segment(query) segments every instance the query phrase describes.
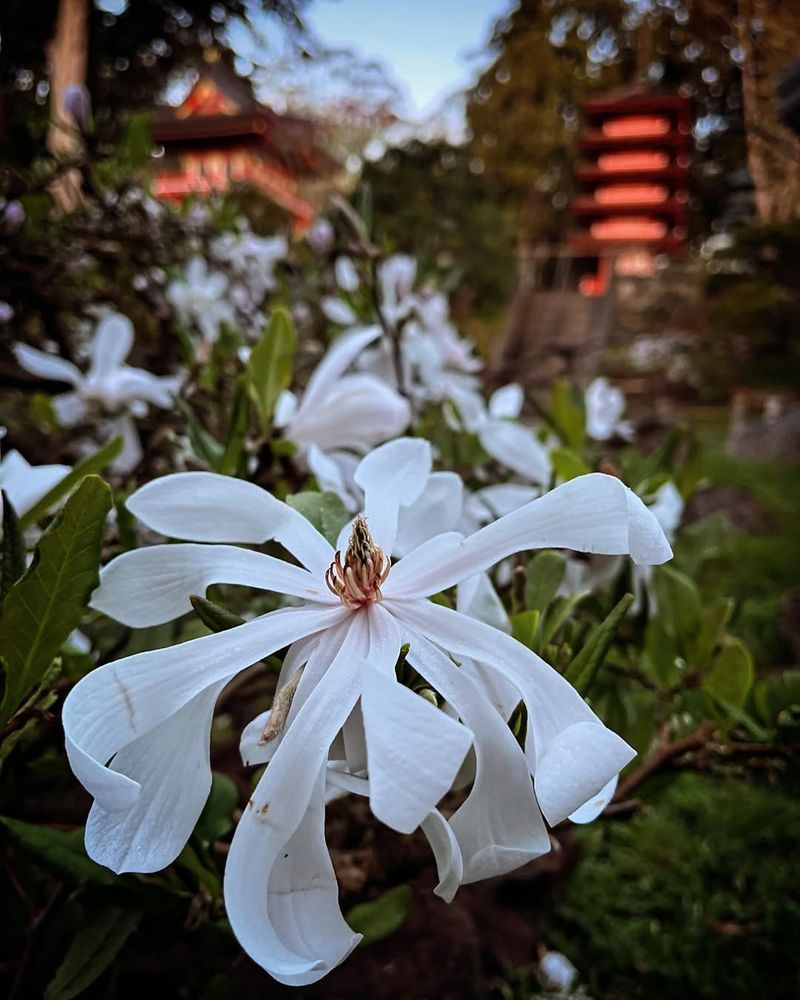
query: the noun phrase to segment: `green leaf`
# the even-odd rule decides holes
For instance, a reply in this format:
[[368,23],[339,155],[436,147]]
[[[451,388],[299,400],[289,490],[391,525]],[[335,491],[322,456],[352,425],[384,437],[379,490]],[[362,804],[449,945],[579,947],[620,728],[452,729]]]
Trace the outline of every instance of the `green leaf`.
[[724,712],[728,716],[733,720],[738,723],[756,739],[763,742],[768,742],[770,738],[769,732],[757,723],[757,721],[740,707],[710,692],[712,698]]
[[214,772],[209,797],[198,821],[195,831],[205,847],[214,841],[224,837],[234,826],[233,814],[238,804],[239,797],[237,787],[233,781],[225,775]]
[[530,649],[534,649],[536,645],[540,618],[540,612],[537,610],[524,611],[511,616],[512,633],[512,637]]
[[113,907],[105,907],[95,912],[87,922],[81,924],[67,950],[63,960],[45,991],[44,1000],[71,1000],[83,992],[107,970],[137,926],[141,917],[139,912]]
[[26,553],[24,537],[17,514],[6,493],[2,489],[2,539],[0,543],[0,607],[11,587],[25,573],[26,560]]
[[554,551],[544,550],[536,554],[528,563],[526,573],[525,602],[527,610],[537,610],[543,614],[553,599],[563,579],[566,568],[566,560],[564,556]]
[[722,639],[725,628],[731,617],[735,603],[733,599],[723,597],[716,600],[701,614],[699,632],[695,641],[691,646],[690,659],[693,666],[701,670],[705,668],[712,654]]
[[121,878],[108,869],[94,862],[86,855],[84,847],[84,832],[82,828],[67,831],[55,829],[38,824],[32,824],[6,817],[0,817],[0,823],[5,827],[13,841],[44,868],[73,884],[84,884],[119,885]]
[[539,641],[541,646],[546,645],[557,635],[579,603],[589,596],[589,592],[585,591],[570,595],[557,598],[548,609],[541,626]]
[[221,632],[238,626],[244,623],[244,619],[220,605],[213,602],[199,595],[190,595],[190,603],[204,624],[213,632]]
[[385,892],[375,900],[357,905],[350,909],[345,918],[352,930],[363,935],[362,945],[367,945],[383,939],[400,928],[408,916],[413,900],[413,891],[409,885],[401,885]]
[[576,452],[563,448],[558,448],[551,451],[550,456],[556,478],[565,482],[590,472],[590,468]]
[[287,496],[286,500],[287,504],[304,516],[335,547],[340,531],[349,520],[350,516],[337,494],[330,492],[318,492],[308,491]]
[[689,577],[672,567],[663,565],[655,568],[653,575],[653,585],[658,603],[658,618],[663,623],[666,633],[680,642],[686,653],[698,630],[702,604],[699,592],[696,585]]
[[36,504],[21,517],[20,522],[23,530],[34,524],[77,486],[86,477],[100,472],[112,462],[121,452],[123,445],[123,438],[117,437],[77,465],[61,480],[52,487]]
[[614,639],[616,632],[624,618],[633,600],[633,594],[626,594],[612,610],[603,622],[595,628],[581,650],[574,658],[565,671],[565,676],[584,697],[591,687],[602,665]]
[[31,690],[38,685],[71,632],[77,625],[93,591],[99,582],[98,571],[106,517],[111,507],[111,492],[107,484],[97,476],[88,476],[71,496],[60,513],[40,538],[30,567],[25,575],[8,593],[0,617],[0,647],[5,665],[5,688],[0,706],[0,729],[4,725]]
[[219,462],[218,471],[225,475],[236,475],[242,463],[244,440],[247,429],[249,417],[249,402],[246,376],[241,376],[238,380],[226,439],[224,452]]
[[152,140],[149,114],[141,112],[129,115],[119,148],[120,156],[127,161],[126,167],[135,168],[148,162],[152,151]]
[[747,646],[740,639],[729,639],[717,657],[710,672],[704,681],[704,688],[721,701],[741,708],[745,702],[753,681],[754,673],[752,657]]
[[291,380],[293,362],[297,344],[297,332],[289,313],[280,307],[274,311],[266,330],[252,351],[247,365],[248,387],[258,414],[262,433],[266,435],[269,429],[274,408],[281,392],[289,387]]
[[175,404],[184,419],[189,442],[196,457],[210,469],[217,471],[221,463],[224,451],[223,447],[201,424],[192,409],[187,402],[179,397],[175,397]]
[[583,445],[585,434],[585,412],[583,395],[579,389],[565,380],[557,380],[553,386],[550,401],[550,418],[561,438],[569,448],[579,451]]

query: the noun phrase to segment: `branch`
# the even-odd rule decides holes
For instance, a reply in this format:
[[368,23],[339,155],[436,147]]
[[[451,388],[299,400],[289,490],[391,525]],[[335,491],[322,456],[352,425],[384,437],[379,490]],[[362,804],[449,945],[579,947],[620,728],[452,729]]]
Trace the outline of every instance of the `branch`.
[[667,742],[669,727],[663,729],[660,743],[647,759],[619,785],[614,798],[615,803],[629,798],[632,791],[663,766],[687,753],[704,748],[709,738],[716,728],[717,723],[709,722],[699,728],[694,734],[673,743]]

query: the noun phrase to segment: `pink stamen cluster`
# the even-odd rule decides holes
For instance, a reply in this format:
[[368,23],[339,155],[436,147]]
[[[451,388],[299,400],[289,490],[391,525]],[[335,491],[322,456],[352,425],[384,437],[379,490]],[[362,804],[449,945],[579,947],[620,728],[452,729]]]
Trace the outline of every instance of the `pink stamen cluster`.
[[346,607],[354,610],[367,604],[380,601],[382,597],[380,586],[385,582],[391,567],[391,562],[373,541],[365,519],[360,515],[354,520],[352,533],[342,562],[341,551],[336,552],[334,561],[325,574],[325,580],[328,587],[342,602]]

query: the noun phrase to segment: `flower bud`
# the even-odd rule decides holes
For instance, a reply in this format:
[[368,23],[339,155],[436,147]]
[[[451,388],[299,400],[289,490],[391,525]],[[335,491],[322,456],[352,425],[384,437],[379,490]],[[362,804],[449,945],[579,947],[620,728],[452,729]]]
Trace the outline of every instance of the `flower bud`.
[[306,235],[307,241],[313,250],[320,255],[327,253],[333,246],[335,238],[335,233],[332,225],[327,219],[321,218],[313,222]]
[[12,200],[6,204],[2,215],[3,221],[8,228],[15,229],[22,225],[25,220],[26,216],[25,210],[20,202],[16,200]]

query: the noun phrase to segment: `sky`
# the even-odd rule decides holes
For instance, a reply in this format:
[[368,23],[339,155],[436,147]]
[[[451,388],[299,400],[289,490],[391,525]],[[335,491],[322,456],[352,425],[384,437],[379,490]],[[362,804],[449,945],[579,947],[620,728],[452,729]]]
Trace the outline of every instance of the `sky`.
[[404,99],[403,111],[410,119],[421,120],[430,115],[446,96],[472,82],[486,61],[485,46],[496,20],[514,6],[512,0],[313,0],[303,12],[304,21],[321,42],[334,46],[346,46],[357,50],[365,57],[378,59],[385,63],[400,86]]

